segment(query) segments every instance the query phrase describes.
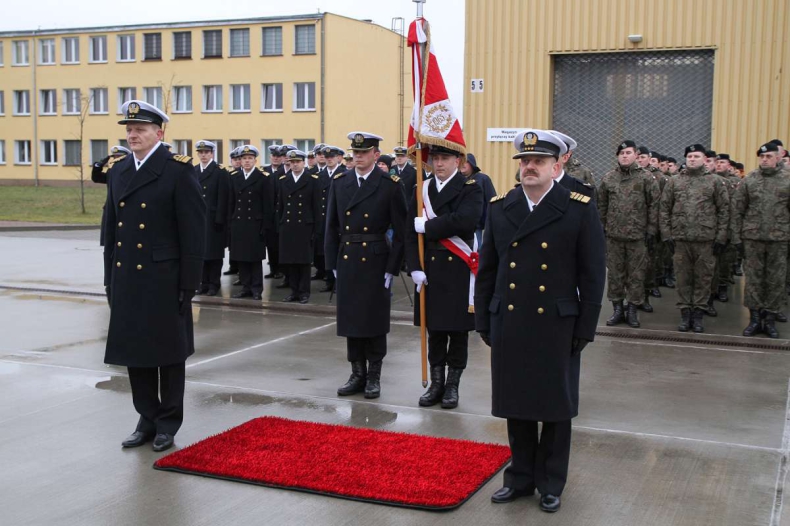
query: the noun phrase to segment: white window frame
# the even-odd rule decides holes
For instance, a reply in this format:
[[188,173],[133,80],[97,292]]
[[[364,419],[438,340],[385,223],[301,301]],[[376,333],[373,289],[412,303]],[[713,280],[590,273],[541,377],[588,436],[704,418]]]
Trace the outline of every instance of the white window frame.
[[[316,50],[315,25],[311,24],[306,25],[304,24],[294,26],[294,55],[316,55]],[[312,29],[312,51],[300,51],[298,47],[298,36],[300,28],[308,29]]]
[[[223,113],[223,85],[204,85],[202,88],[203,93],[202,110],[203,113]],[[219,93],[215,93],[214,100],[218,102],[218,107],[215,106],[213,109],[208,109],[209,91],[214,91]]]
[[261,152],[263,156],[263,160],[262,164],[267,165],[271,164],[271,155],[269,151],[269,146],[276,144],[281,146],[282,142],[282,139],[261,139]]
[[3,67],[4,65],[4,41],[0,40],[0,67]]
[[[118,87],[118,98],[117,113],[120,114],[122,113],[122,107],[125,102],[136,99],[137,95],[136,87],[130,87]],[[128,97],[125,96],[127,90],[131,90],[130,96]]]
[[[56,166],[58,163],[57,140],[40,140],[40,165],[45,166]],[[46,159],[52,157],[48,160]]]
[[[249,84],[231,84],[229,92],[230,98],[230,105],[229,112],[234,113],[247,113],[251,112],[251,104],[250,97],[251,88]],[[237,89],[240,93],[237,97]],[[246,108],[244,106],[246,102]]]
[[294,145],[299,149],[306,152],[310,151],[314,148],[316,143],[314,139],[294,139]]
[[[82,146],[81,141],[74,139],[67,139],[63,141],[62,147],[63,149],[63,166],[72,167],[81,165],[82,159]],[[68,152],[67,143],[71,142],[79,143],[79,149],[78,158],[77,162],[68,163]]]
[[[39,91],[39,115],[46,116],[52,116],[57,115],[57,89],[43,89]],[[46,99],[51,99],[50,105]],[[46,111],[48,105],[51,110]]]
[[[90,114],[99,115],[108,114],[108,88],[90,88]],[[97,100],[98,102],[98,110],[97,107]]]
[[[136,61],[136,41],[135,34],[121,34],[116,37],[117,46],[116,61],[125,63],[134,62]],[[127,58],[122,58],[125,50],[128,54]]]
[[[61,42],[61,64],[80,64],[80,45],[79,37],[74,36],[72,37],[62,37]],[[70,51],[72,55],[72,60],[68,60],[68,55]]]
[[[89,36],[89,63],[108,63],[108,52],[107,35],[99,35],[97,36]],[[103,43],[99,46],[102,56],[97,58],[94,53],[95,48],[94,43],[96,41]]]
[[[276,113],[283,113],[282,88],[282,83],[263,83],[261,86],[261,112]],[[267,92],[267,87],[272,87],[274,91],[274,99],[275,97],[274,106],[276,107],[267,108],[267,100],[266,96]],[[278,85],[279,87],[279,101],[277,99]]]
[[38,64],[43,66],[56,64],[56,46],[54,38],[48,38],[39,40],[38,55]]
[[5,112],[4,93],[5,95],[4,90],[0,90],[0,116],[5,116]]
[[[67,88],[63,90],[62,107],[63,105],[63,115],[79,115],[81,111],[81,91],[77,88]],[[69,107],[73,104],[73,108]]]
[[[312,112],[316,111],[315,104],[315,82],[294,82],[293,99],[293,112]],[[305,99],[308,103],[308,107],[302,108],[297,107],[298,97],[300,86],[303,87],[304,91]],[[313,87],[313,102],[311,107],[309,101],[309,94],[310,92],[309,87],[312,83]]]
[[[152,87],[143,87],[143,100],[162,110],[164,107],[164,103],[163,88],[160,86],[156,86]],[[155,96],[151,97],[152,93]],[[150,100],[153,98],[155,100]]]
[[[31,165],[31,140],[14,140],[14,164],[19,165]],[[20,159],[19,152],[20,154],[20,147],[22,145],[25,159],[24,160]]]
[[[98,161],[102,159],[109,154],[109,141],[105,139],[92,139],[90,142],[90,151],[91,157],[90,162],[93,163]],[[101,146],[100,150],[101,152],[100,154],[96,152],[96,146]],[[97,145],[96,143],[102,143]]]
[[6,165],[7,161],[6,160],[6,142],[4,139],[0,139],[0,165]]
[[[30,100],[30,90],[14,90],[13,93],[14,100],[13,115],[18,116],[29,116],[31,107]],[[26,107],[26,111],[20,111],[19,96],[23,96],[23,99]]]
[[[12,40],[12,66],[30,66],[30,40]],[[20,57],[20,50],[22,53],[23,57]]]
[[179,139],[173,141],[172,153],[176,155],[180,155],[191,156],[191,140],[183,139]]
[[[193,109],[193,101],[192,86],[174,86],[173,91],[171,105],[172,106],[171,111],[174,113],[192,113]],[[184,103],[182,108],[182,103]]]
[[[229,32],[229,57],[250,57],[250,28],[232,28]],[[246,34],[246,53],[243,53],[244,49],[241,49],[242,53],[237,52],[240,50],[234,50],[234,34]]]

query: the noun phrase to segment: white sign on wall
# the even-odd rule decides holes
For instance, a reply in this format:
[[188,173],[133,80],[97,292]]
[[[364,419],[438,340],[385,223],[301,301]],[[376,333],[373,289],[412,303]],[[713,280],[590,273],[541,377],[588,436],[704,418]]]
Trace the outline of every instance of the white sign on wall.
[[470,89],[472,93],[482,93],[484,90],[484,79],[471,79],[471,84]]
[[525,130],[524,128],[487,128],[487,142],[512,142],[518,133]]

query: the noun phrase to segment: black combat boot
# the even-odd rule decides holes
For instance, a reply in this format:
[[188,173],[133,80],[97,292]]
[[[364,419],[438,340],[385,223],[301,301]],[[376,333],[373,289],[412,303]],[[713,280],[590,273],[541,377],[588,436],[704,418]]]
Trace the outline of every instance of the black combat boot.
[[[654,296],[652,297],[660,298],[663,296],[662,295],[658,287],[657,287],[650,290],[650,295]],[[663,282],[663,277],[662,280]]]
[[430,407],[440,402],[445,392],[445,365],[435,366],[430,368],[431,379],[431,383],[427,391],[419,398],[419,406],[424,407]]
[[371,362],[368,365],[367,383],[364,388],[364,398],[371,399],[378,398],[380,395],[380,378],[382,366],[382,360]]
[[751,337],[760,332],[761,332],[762,326],[761,320],[760,311],[756,309],[750,309],[750,322],[747,326],[743,331],[743,336]]
[[665,285],[667,288],[674,289],[675,287],[675,280],[673,270],[671,266],[667,266],[665,269]]
[[343,396],[352,395],[364,391],[367,378],[366,364],[364,360],[360,361],[351,362],[352,374],[347,382],[337,390],[338,395]]
[[606,326],[614,326],[624,322],[624,314],[623,301],[617,302],[612,302],[614,310],[613,314],[606,322]]
[[679,332],[686,332],[690,329],[691,321],[691,308],[681,308],[681,322],[678,327]]
[[733,265],[733,274],[736,276],[743,276],[742,262],[743,261],[739,260],[734,264]]
[[714,305],[714,301],[716,298],[716,294],[710,294],[706,307],[703,310],[704,313],[711,317],[717,317],[717,311]]
[[778,338],[779,334],[775,326],[776,317],[775,313],[767,312],[765,318],[763,329],[767,336],[774,339]]
[[727,285],[725,284],[720,284],[718,287],[717,297],[718,301],[723,302],[728,302],[728,296]]
[[781,322],[784,323],[788,321],[786,314],[782,311],[778,311],[775,316],[777,322]]
[[447,409],[457,408],[459,399],[459,385],[461,376],[463,372],[463,369],[448,367],[447,381],[445,387],[445,392],[441,402],[441,407]]
[[693,332],[700,333],[704,332],[703,317],[705,313],[703,309],[698,308],[693,311],[692,318],[692,324]]
[[628,304],[626,317],[628,325],[633,328],[640,328],[640,323],[638,319],[637,310],[637,305],[629,302]]
[[653,306],[649,302],[651,294],[651,289],[645,289],[645,293],[643,303],[637,307],[640,310],[642,310],[647,313],[650,313],[654,312]]

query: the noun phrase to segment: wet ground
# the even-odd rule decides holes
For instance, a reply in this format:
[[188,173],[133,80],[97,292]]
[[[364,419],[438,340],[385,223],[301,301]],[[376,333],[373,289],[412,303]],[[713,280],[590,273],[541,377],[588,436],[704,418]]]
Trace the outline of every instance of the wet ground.
[[[0,523],[16,525],[197,524],[377,524],[734,525],[790,526],[783,504],[789,442],[788,398],[790,353],[779,346],[790,342],[716,336],[740,333],[747,320],[740,302],[741,277],[729,303],[719,305],[720,317],[706,320],[706,337],[675,340],[677,319],[672,290],[655,301],[656,314],[641,314],[643,329],[602,335],[583,352],[580,416],[575,421],[570,473],[561,511],[554,516],[540,512],[535,498],[495,506],[488,498],[502,484],[499,474],[458,510],[441,513],[409,510],[152,470],[151,465],[160,456],[147,447],[122,451],[120,443],[136,424],[125,369],[102,364],[109,312],[102,296],[101,255],[96,231],[47,232],[0,232],[0,335]],[[402,283],[395,281],[395,315],[383,375],[381,399],[338,398],[334,391],[348,376],[344,339],[337,338],[331,310],[309,309],[291,311],[211,305],[194,305],[197,354],[187,362],[186,418],[175,442],[182,447],[255,417],[267,415],[456,438],[506,443],[505,422],[490,416],[489,349],[472,336],[469,366],[461,382],[461,402],[457,410],[419,409],[416,403],[421,393],[418,332],[408,321],[409,300]],[[312,304],[328,305],[329,294],[313,293]],[[267,282],[265,297],[277,299],[284,294]],[[230,293],[229,278],[225,277],[223,294]],[[774,346],[757,349],[753,342]]]

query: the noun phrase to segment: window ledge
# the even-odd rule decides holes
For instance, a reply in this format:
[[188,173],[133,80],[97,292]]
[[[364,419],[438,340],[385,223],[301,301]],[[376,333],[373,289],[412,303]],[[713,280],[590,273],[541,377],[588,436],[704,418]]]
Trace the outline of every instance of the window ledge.
[[317,53],[315,52],[303,52],[301,53],[293,53],[292,56],[306,56],[317,55]]
[[40,113],[39,116],[57,116],[57,113]]
[[19,116],[26,116],[28,117],[32,115],[29,113],[16,113],[12,116],[18,117]]
[[209,60],[217,59],[221,59],[224,57],[220,55],[216,55],[218,56],[203,56],[202,59],[211,59]]
[[259,56],[264,57],[282,57],[283,55],[282,53],[276,54],[263,54],[263,53]]
[[80,62],[78,61],[76,62],[62,62],[61,65],[80,65]]
[[22,63],[18,64],[12,63],[11,66],[14,67],[28,67],[31,65],[28,63]]
[[179,111],[173,110],[172,113],[175,114],[190,114],[194,112],[191,110],[187,110]]
[[107,115],[110,113],[107,111],[103,111],[105,112],[89,112],[90,115]]
[[248,54],[246,55],[230,55],[226,58],[250,58],[250,55]]
[[229,113],[235,113],[233,114],[244,113],[251,113],[251,110],[247,109],[243,109],[245,110],[230,110]]
[[175,61],[188,60],[192,60],[192,57],[190,56],[186,56],[184,57],[173,57],[172,61],[173,60]]
[[202,110],[202,113],[219,114],[223,113],[223,110]]
[[312,108],[308,109],[295,109],[291,110],[294,112],[303,113],[315,112],[316,110],[315,108]]
[[106,60],[102,60],[104,61],[88,61],[88,64],[106,64],[109,62]]
[[120,63],[132,63],[136,62],[136,59],[131,59],[125,60],[119,59],[115,62]]
[[73,116],[80,115],[80,112],[66,112],[64,111],[62,115],[67,116]]
[[281,109],[263,109],[259,111],[262,113],[283,113],[283,110]]
[[29,162],[16,162],[13,164],[20,166],[29,166],[33,163]]
[[57,162],[42,162],[41,161],[40,166],[58,166]]
[[161,62],[162,60],[162,58],[160,57],[158,58],[145,58],[144,57],[143,62]]

